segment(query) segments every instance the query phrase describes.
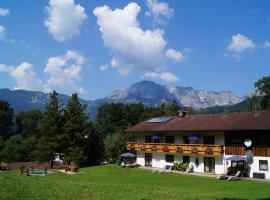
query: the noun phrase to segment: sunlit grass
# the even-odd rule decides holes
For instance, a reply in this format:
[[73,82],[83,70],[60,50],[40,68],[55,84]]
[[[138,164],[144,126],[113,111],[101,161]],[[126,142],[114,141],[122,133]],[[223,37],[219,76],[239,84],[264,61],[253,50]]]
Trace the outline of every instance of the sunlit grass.
[[229,199],[233,200],[254,199],[270,199],[270,183],[241,180],[242,181],[229,182],[225,180],[219,181],[213,178],[192,176],[175,174],[154,174],[147,170],[137,169],[123,169],[115,165],[109,165],[105,166],[99,166],[80,169],[82,173],[75,175],[68,175],[57,172],[50,176],[45,177],[37,176],[23,177],[25,176],[19,176],[18,171],[13,171],[0,173],[0,199],[90,199],[174,199],[198,199],[209,200],[214,199],[221,200]]

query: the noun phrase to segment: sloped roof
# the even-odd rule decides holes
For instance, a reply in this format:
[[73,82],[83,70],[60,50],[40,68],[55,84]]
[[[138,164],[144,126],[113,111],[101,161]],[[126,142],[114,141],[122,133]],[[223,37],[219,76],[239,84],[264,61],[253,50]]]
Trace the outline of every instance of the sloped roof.
[[161,123],[152,123],[145,121],[127,129],[126,132],[151,132],[155,131],[159,132],[168,131],[215,131],[238,130],[270,130],[270,110],[266,111],[256,112],[239,112],[224,114],[217,114],[195,115],[189,115],[182,118],[180,117],[175,117],[167,122]]

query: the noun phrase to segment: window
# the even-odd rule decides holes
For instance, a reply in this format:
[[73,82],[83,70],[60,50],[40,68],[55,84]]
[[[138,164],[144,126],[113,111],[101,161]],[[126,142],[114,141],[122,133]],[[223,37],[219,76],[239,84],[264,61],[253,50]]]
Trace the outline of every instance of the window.
[[170,155],[168,154],[164,156],[166,157],[165,158],[166,162],[171,163],[175,162],[174,161],[174,155]]
[[259,160],[259,170],[263,171],[267,171],[268,169],[268,161],[266,160]]
[[185,144],[189,144],[189,141],[188,136],[183,136],[184,145]]
[[215,144],[215,140],[214,136],[203,136],[203,143],[206,144]]
[[152,136],[145,136],[145,143],[151,143],[152,142],[151,137]]
[[145,136],[145,143],[160,143],[160,137],[158,136]]
[[188,156],[183,156],[183,162],[185,163],[189,163],[190,161],[190,157]]
[[166,136],[166,143],[174,144],[174,136]]

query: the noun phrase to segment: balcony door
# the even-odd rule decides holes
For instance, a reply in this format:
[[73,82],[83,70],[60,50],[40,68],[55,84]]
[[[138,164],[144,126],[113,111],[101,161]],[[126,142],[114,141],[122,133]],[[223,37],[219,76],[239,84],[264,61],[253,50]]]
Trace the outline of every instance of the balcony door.
[[204,157],[204,170],[205,172],[209,172],[214,173],[215,171],[215,158],[213,157]]
[[152,153],[145,153],[145,166],[152,166]]
[[214,136],[203,136],[203,144],[214,145],[215,144],[215,140]]

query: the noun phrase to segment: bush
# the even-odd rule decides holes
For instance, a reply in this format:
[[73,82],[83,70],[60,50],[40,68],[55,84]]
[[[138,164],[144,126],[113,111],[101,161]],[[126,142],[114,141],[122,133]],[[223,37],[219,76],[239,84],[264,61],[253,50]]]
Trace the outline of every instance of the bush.
[[175,161],[174,164],[174,169],[180,171],[186,171],[187,167],[188,167],[189,163],[179,162],[181,161]]

